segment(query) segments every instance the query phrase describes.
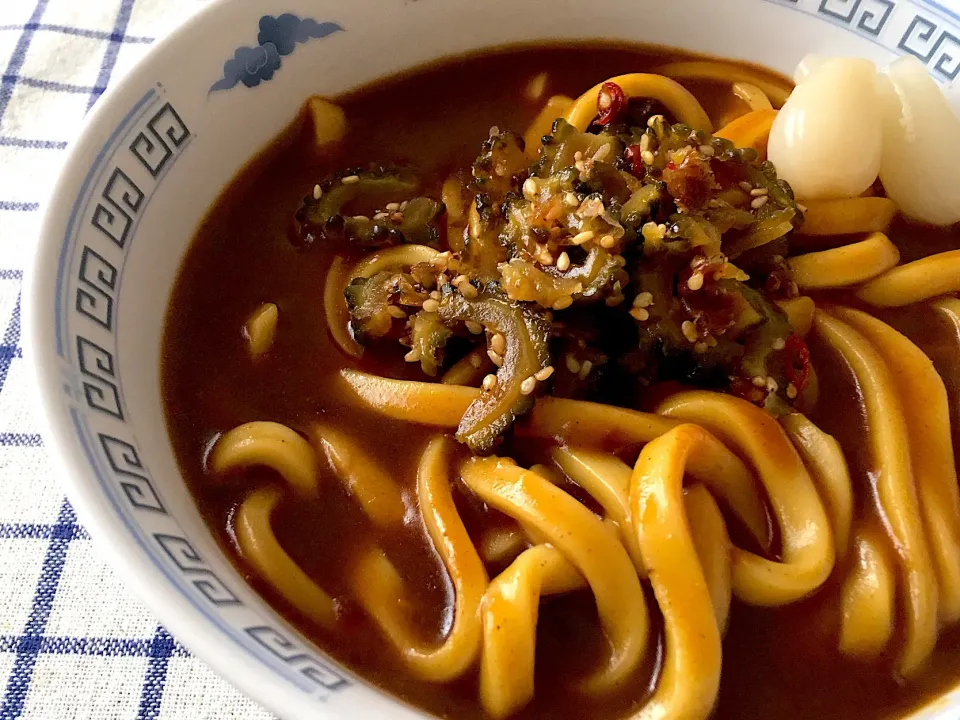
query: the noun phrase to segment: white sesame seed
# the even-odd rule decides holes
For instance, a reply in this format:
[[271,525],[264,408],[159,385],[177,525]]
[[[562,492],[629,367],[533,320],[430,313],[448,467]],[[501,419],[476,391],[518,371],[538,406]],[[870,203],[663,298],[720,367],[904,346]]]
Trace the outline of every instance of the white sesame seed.
[[757,187],[759,188],[753,188],[749,191],[751,196],[758,197],[768,195],[768,188]]
[[741,189],[745,192],[750,192],[753,188],[750,182],[744,181],[737,183]]
[[494,374],[489,374],[484,377],[482,384],[482,387],[484,391],[490,392],[496,387],[497,383],[497,376]]
[[761,196],[755,198],[751,203],[751,207],[754,209],[759,209],[768,202],[768,196]]
[[583,155],[581,151],[576,151],[574,155],[574,160],[576,161],[580,161],[583,159]]
[[639,149],[641,153],[650,149],[651,137],[649,134],[645,133],[641,137],[639,143]]
[[528,178],[523,184],[522,188],[524,195],[528,200],[532,200],[536,195],[538,191],[538,184],[534,178]]
[[776,351],[783,350],[785,347],[785,340],[782,338],[776,338],[772,343],[772,348]]
[[492,350],[488,350],[487,354],[490,360],[498,367],[502,367],[503,363],[503,357],[498,354]]
[[459,292],[467,299],[475,299],[479,296],[479,291],[473,285],[468,282],[464,282],[466,283],[461,283],[458,287]]
[[565,363],[567,370],[573,374],[579,373],[580,369],[580,364],[579,362],[572,353],[568,353],[565,358]]
[[377,212],[373,217],[374,220],[382,220],[387,218],[388,214],[385,212]]
[[644,164],[648,165],[652,165],[655,161],[653,153],[649,150],[641,151],[641,158]]
[[396,202],[392,202],[385,205],[385,210],[392,212],[394,212],[400,209],[400,203]]
[[681,331],[684,336],[689,342],[693,343],[697,341],[697,333],[696,328],[693,322],[689,320],[685,320],[681,325]]
[[566,206],[570,207],[574,207],[578,206],[580,202],[576,195],[572,192],[566,192],[563,197],[563,201]]
[[469,282],[469,277],[464,274],[460,274],[453,279],[452,283],[454,286],[458,286],[465,282]]
[[588,231],[583,231],[574,236],[571,240],[572,244],[577,245],[581,245],[593,239],[595,235],[594,231],[586,230]]
[[399,319],[403,319],[407,318],[407,314],[399,307],[395,305],[389,305],[387,308],[388,313],[394,318]]
[[434,290],[429,293],[430,298],[431,298],[439,302],[441,299],[441,294],[439,290]]
[[766,387],[769,392],[776,392],[778,389],[778,384],[772,376],[768,376],[766,380]]
[[320,185],[316,184],[313,189],[313,198],[316,200],[320,200],[322,196],[323,191]]
[[390,215],[390,219],[396,223],[399,223],[403,221],[403,214],[397,210]]
[[535,391],[537,382],[535,376],[531,376],[522,381],[520,388],[521,394],[526,395],[530,395]]
[[606,249],[613,248],[616,242],[612,235],[607,234],[602,237],[599,242],[602,247]]
[[557,311],[563,310],[571,306],[573,302],[573,298],[569,296],[565,296],[560,298],[553,303],[552,308]]
[[687,286],[689,290],[694,291],[700,290],[703,286],[704,282],[704,278],[703,274],[699,273],[695,273],[690,276],[687,282]]
[[473,321],[466,321],[465,325],[468,331],[476,335],[483,333],[484,329],[481,324]]
[[568,270],[570,266],[570,261],[568,253],[563,251],[557,260],[556,266],[559,271],[564,272]]
[[421,353],[419,349],[415,348],[410,351],[404,355],[404,360],[407,362],[418,362],[421,358]]
[[661,224],[659,225],[653,222],[646,222],[642,228],[641,232],[645,240],[650,241],[655,241],[663,239],[666,230],[665,225]]
[[707,344],[711,347],[715,347],[719,344],[718,343],[717,339],[712,335],[707,335],[706,340]]
[[708,349],[708,345],[705,341],[700,341],[694,344],[694,351],[699,354],[705,353]]
[[766,379],[762,376],[757,375],[753,377],[751,381],[754,386],[760,388],[765,387],[766,383]]
[[506,337],[501,333],[496,333],[491,338],[490,343],[490,347],[493,351],[502,356],[505,354],[506,346]]
[[794,399],[798,396],[798,391],[796,387],[793,383],[789,383],[786,389],[786,394],[789,399]]
[[708,157],[712,157],[715,155],[715,151],[713,147],[709,145],[704,144],[699,146],[699,151],[703,156]]
[[634,307],[630,312],[631,316],[638,321],[643,322],[649,319],[650,315],[649,311],[645,308],[640,308]]
[[551,365],[544,368],[537,372],[534,376],[537,381],[542,382],[546,381],[551,377],[554,372],[554,367]]
[[594,154],[592,157],[593,162],[599,162],[603,160],[609,153],[610,149],[609,145],[605,144],[600,147]]
[[473,353],[469,356],[470,360],[470,365],[475,368],[480,368],[483,364],[482,358],[478,354]]
[[653,293],[646,291],[638,294],[634,299],[633,306],[639,308],[645,308],[650,306],[653,302]]
[[358,222],[367,222],[371,219],[370,218],[364,215],[355,215],[354,217],[353,215],[353,220],[357,221]]
[[590,373],[592,371],[593,365],[592,361],[586,359],[582,364],[579,372],[578,377],[582,380],[586,378]]
[[494,125],[489,128],[489,133],[488,133],[490,137],[495,137],[499,135],[500,134],[500,130],[498,126]]
[[351,175],[342,178],[341,182],[346,185],[358,183],[361,178],[357,175]]
[[439,309],[439,302],[432,298],[431,298],[424,301],[422,307],[425,312],[437,312]]

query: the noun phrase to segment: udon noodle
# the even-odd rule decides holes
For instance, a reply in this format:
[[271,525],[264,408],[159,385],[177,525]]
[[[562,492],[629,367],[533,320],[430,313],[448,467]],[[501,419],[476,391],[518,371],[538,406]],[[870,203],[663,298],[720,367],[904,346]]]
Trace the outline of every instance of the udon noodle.
[[[389,456],[355,426],[318,414],[289,425],[257,419],[222,429],[205,462],[214,483],[264,467],[231,512],[235,552],[252,572],[294,610],[329,636],[348,633],[344,602],[373,623],[383,650],[411,678],[436,686],[464,683],[491,719],[516,715],[549,690],[537,669],[540,610],[550,598],[590,594],[603,642],[573,692],[600,700],[628,695],[615,714],[637,718],[708,718],[717,702],[730,623],[746,622],[736,606],[778,608],[804,603],[826,589],[840,624],[832,639],[840,652],[859,661],[885,664],[908,683],[924,673],[940,635],[960,620],[960,492],[955,467],[957,400],[925,350],[885,320],[884,309],[921,304],[960,334],[960,249],[902,263],[892,227],[899,211],[878,181],[862,196],[795,199],[762,162],[790,89],[765,73],[729,62],[671,61],[647,73],[620,74],[574,98],[551,92],[550,72],[532,78],[524,93],[538,108],[520,143],[510,147],[497,127],[485,146],[493,165],[450,171],[439,185],[442,206],[389,175],[346,171],[307,196],[308,212],[338,193],[343,204],[364,192],[389,200],[393,191],[407,200],[374,207],[373,217],[336,215],[340,236],[378,240],[378,223],[392,223],[406,239],[361,256],[333,251],[320,296],[327,331],[345,359],[327,392],[386,428],[413,424],[429,433],[416,454],[416,482],[403,482]],[[538,340],[569,312],[594,307],[632,320],[643,334],[660,312],[658,291],[637,268],[685,231],[687,269],[677,267],[679,292],[693,308],[699,291],[743,285],[751,259],[774,245],[782,249],[760,292],[770,295],[743,311],[759,314],[746,331],[742,369],[726,373],[720,385],[694,372],[682,382],[649,382],[643,401],[593,402],[581,389],[618,358],[561,342],[562,352]],[[734,208],[728,221],[694,209],[695,175],[674,195],[680,213],[663,225],[646,198],[635,251],[630,250],[626,209],[615,216],[603,203],[588,213],[584,189],[549,190],[548,157],[564,131],[584,148],[569,156],[574,189],[593,174],[622,172],[627,180],[616,214],[653,188],[630,178],[667,177],[690,158],[746,158],[750,179],[710,185],[711,197]],[[325,502],[327,474],[362,517],[336,582],[318,581],[284,546],[277,509],[284,502]],[[509,259],[483,260],[491,239],[486,193],[499,182],[538,209],[535,246]],[[438,564],[447,589],[441,632],[424,634],[422,591],[397,559],[391,538],[420,527],[429,551],[419,561]],[[853,377],[861,402],[864,445],[855,454],[818,425],[834,400],[817,392],[819,377]],[[244,330],[252,363],[275,353],[292,321],[282,302],[257,305]],[[350,138],[350,114],[328,100],[308,105],[317,143],[323,150]],[[604,120],[615,104],[640,101],[651,110],[626,149],[611,140]],[[402,328],[406,365],[422,367],[422,375],[355,364],[373,351],[371,338],[395,338]],[[724,331],[678,322],[679,340],[696,363],[713,352]],[[709,112],[697,97],[705,82],[726,89]],[[698,211],[724,226],[714,237],[709,227],[683,229]],[[313,225],[316,243],[332,242],[332,219]],[[500,172],[539,163],[540,172],[517,179]],[[853,471],[868,457],[870,487],[860,487]],[[657,167],[677,131],[679,148]],[[457,338],[460,354],[442,352]]]

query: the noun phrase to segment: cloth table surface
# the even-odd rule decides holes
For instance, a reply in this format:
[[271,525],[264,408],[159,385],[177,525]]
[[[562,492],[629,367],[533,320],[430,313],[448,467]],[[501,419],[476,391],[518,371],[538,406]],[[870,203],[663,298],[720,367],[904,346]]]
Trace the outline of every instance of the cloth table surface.
[[164,629],[145,606],[134,597],[96,551],[87,532],[78,523],[38,432],[39,409],[22,349],[21,292],[23,276],[33,254],[40,223],[39,203],[46,198],[82,120],[103,92],[176,23],[202,6],[201,0],[0,0],[0,369],[0,689],[0,720],[217,719],[269,720],[269,714],[215,674]]

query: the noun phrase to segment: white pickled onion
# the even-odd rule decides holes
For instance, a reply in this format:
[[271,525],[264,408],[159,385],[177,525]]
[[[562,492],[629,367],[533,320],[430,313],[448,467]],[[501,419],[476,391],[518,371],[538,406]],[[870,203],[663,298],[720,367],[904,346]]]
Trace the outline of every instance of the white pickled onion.
[[813,54],[808,54],[801,59],[794,72],[794,81],[797,86],[807,79],[810,75],[824,64],[828,60],[824,56]]
[[779,176],[791,184],[797,199],[832,199],[858,196],[873,184],[879,173],[882,144],[882,125],[875,67],[869,60],[846,58],[827,59],[794,90],[773,123],[768,144],[768,157],[776,167]]
[[937,225],[949,225],[960,221],[960,119],[951,107],[942,91],[919,61],[910,55],[893,62],[880,76],[880,90],[884,120],[884,142],[880,176],[887,194],[899,207],[903,213],[918,220]]

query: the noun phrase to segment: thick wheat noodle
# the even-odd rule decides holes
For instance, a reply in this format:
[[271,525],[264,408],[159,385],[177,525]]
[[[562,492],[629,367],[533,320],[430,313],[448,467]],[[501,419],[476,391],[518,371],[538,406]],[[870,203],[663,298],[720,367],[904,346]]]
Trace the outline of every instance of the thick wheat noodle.
[[896,568],[885,545],[890,541],[881,531],[870,528],[860,528],[853,535],[851,563],[841,591],[841,625],[839,648],[845,654],[865,659],[873,659],[886,650],[893,636],[895,616]]
[[648,644],[649,622],[646,604],[637,573],[624,547],[599,518],[577,500],[535,473],[519,467],[509,458],[470,458],[461,467],[461,477],[467,487],[488,504],[533,528],[566,557],[588,583],[594,595],[601,624],[610,645],[610,653],[605,663],[584,682],[584,690],[592,694],[605,694],[628,680],[640,663]]
[[267,421],[254,421],[235,427],[218,438],[211,451],[208,460],[209,471],[217,476],[232,471],[257,466],[266,467],[277,471],[295,492],[304,497],[315,497],[318,492],[318,463],[316,455],[309,443],[293,430],[283,424]]
[[713,600],[691,535],[682,488],[686,461],[698,443],[706,441],[708,433],[695,425],[681,425],[644,446],[632,475],[629,500],[632,520],[638,534],[640,548],[659,607],[664,619],[665,653],[661,672],[654,693],[635,716],[639,720],[659,720],[665,718],[706,718],[713,708],[719,687],[721,667],[721,633]]
[[658,412],[679,420],[696,423],[739,451],[753,465],[763,486],[780,530],[782,562],[775,562],[737,547],[732,548],[734,593],[742,600],[751,604],[771,606],[790,603],[809,595],[821,586],[834,567],[835,549],[829,521],[817,491],[800,457],[774,418],[765,411],[746,401],[729,395],[705,391],[688,391],[671,396],[657,408]]
[[941,621],[948,626],[960,620],[960,495],[953,453],[949,405],[944,384],[929,358],[907,338],[881,321],[861,311],[845,308],[833,308],[833,315],[856,329],[872,344],[889,368],[903,410],[907,428],[914,480],[939,584],[938,608]]
[[912,472],[907,422],[890,369],[872,344],[857,329],[818,308],[815,316],[815,330],[841,357],[854,373],[863,395],[867,421],[869,446],[875,465],[876,490],[882,515],[892,536],[899,559],[902,611],[905,624],[903,645],[897,661],[897,669],[906,678],[919,671],[933,650],[938,632],[938,593],[936,575],[924,530]]
[[[517,423],[516,432],[522,436],[547,438],[611,450],[626,446],[636,447],[665,433],[680,423],[657,415],[588,402],[545,397],[538,399],[532,411]],[[459,386],[388,379],[345,368],[340,374],[346,392],[368,408],[393,419],[447,429],[456,429],[467,408],[479,394],[481,390]],[[690,459],[690,471],[734,512],[762,548],[769,549],[770,531],[765,509],[751,472],[740,459],[720,442],[715,440],[700,446]]]
[[411,615],[415,610],[406,583],[380,547],[373,546],[363,551],[350,574],[350,584],[354,595],[397,651],[408,670],[416,677],[431,682],[446,682],[460,676],[474,664],[479,653],[481,640],[480,603],[488,583],[487,573],[454,505],[450,484],[452,440],[440,436],[429,444],[421,459],[417,481],[417,493],[424,524],[454,588],[455,602],[453,623],[439,647],[424,648],[410,629]]

